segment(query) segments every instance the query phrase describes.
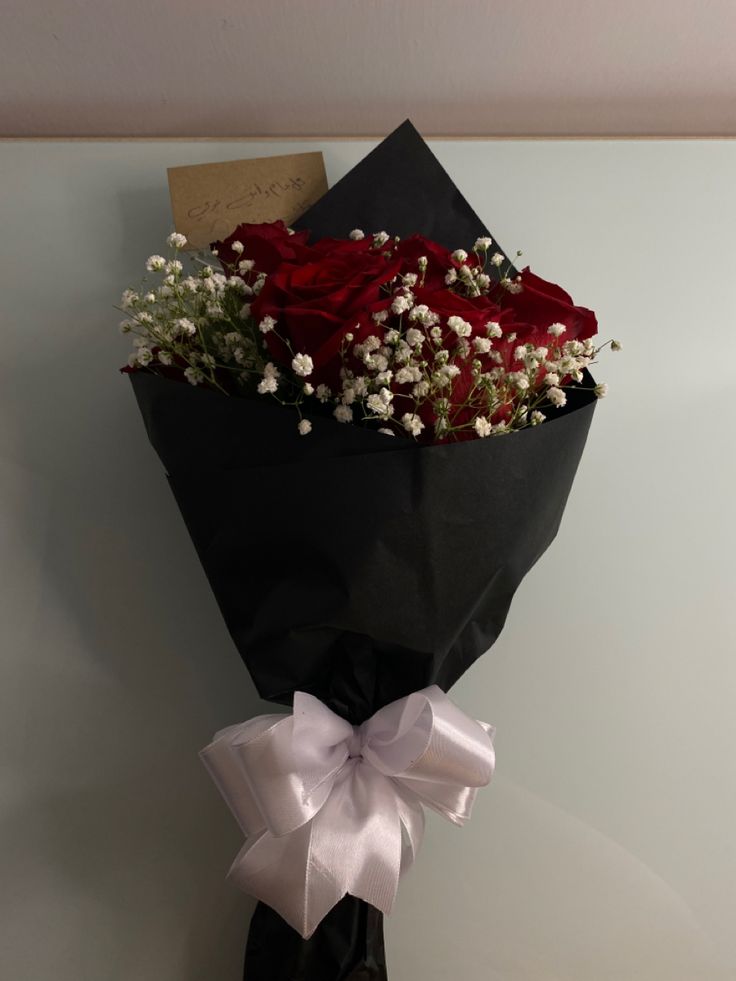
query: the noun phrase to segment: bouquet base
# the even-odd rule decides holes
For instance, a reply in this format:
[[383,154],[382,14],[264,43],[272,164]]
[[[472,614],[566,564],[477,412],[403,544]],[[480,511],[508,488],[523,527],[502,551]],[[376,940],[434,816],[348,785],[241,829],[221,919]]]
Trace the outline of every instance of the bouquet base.
[[309,940],[304,940],[274,910],[262,903],[258,904],[252,920],[245,954],[244,981],[387,981],[382,913],[368,904],[351,896],[346,896],[329,913]]

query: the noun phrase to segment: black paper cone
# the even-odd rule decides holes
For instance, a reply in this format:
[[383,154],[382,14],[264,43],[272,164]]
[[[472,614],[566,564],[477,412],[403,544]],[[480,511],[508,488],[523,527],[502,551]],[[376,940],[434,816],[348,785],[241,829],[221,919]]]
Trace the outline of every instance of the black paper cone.
[[[469,248],[477,238],[490,234],[410,121],[406,120],[339,181],[294,224],[295,229],[310,229],[313,239],[324,237],[346,237],[353,228],[360,228],[367,234],[382,231],[405,238],[418,232],[450,249]],[[503,252],[498,243],[494,242],[494,251]]]
[[[542,425],[502,436],[443,445],[424,445],[311,414],[313,432],[305,438],[297,433],[295,413],[264,399],[238,399],[141,372],[130,375],[150,439],[166,469],[177,501],[234,642],[263,698],[289,706],[295,689],[310,692],[356,725],[387,703],[436,682],[445,691],[497,640],[516,588],[556,535],[597,401],[589,388],[570,391],[567,405]],[[318,236],[344,237],[354,227],[406,236],[417,231],[451,248],[466,247],[488,232],[411,124],[407,121],[323,197],[298,223]],[[349,896],[332,911],[309,941],[304,941],[272,910],[259,903],[248,942],[246,981],[386,981],[380,913]]]
[[588,431],[595,399],[590,391],[572,391],[566,411],[546,424],[501,437],[427,446],[316,416],[309,438],[298,435],[293,413],[280,407],[198,390],[151,374],[137,373],[131,378],[153,444],[164,462],[176,499],[231,634],[263,698],[290,706],[294,690],[308,691],[356,725],[387,703],[434,683],[447,690],[498,637],[518,584],[555,536]]

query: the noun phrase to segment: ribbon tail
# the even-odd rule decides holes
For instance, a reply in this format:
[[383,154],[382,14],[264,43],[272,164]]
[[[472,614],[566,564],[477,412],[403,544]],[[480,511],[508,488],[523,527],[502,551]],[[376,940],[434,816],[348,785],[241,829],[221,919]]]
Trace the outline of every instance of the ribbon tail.
[[396,793],[397,808],[402,832],[402,845],[401,870],[402,874],[410,868],[417,856],[423,838],[425,823],[424,811],[416,796],[406,790],[399,781],[395,781],[394,786]]
[[[396,785],[364,763],[357,763],[346,768],[325,805],[312,823],[313,828],[310,858],[310,898],[324,889],[337,900],[348,893],[367,902],[386,914],[390,913],[396,897],[402,861],[402,825]],[[412,837],[415,841],[416,816],[412,823]]]
[[322,876],[314,876],[310,861],[312,848],[313,822],[307,824],[286,836],[276,837],[266,830],[249,841],[241,849],[227,876],[244,891],[270,906],[295,930],[306,940],[312,935],[323,918],[342,897],[337,884]]
[[[265,830],[247,842],[231,867],[229,876],[241,889],[274,908],[304,939],[309,938],[329,911],[348,893],[369,903],[386,914],[393,908],[403,861],[411,862],[420,840],[423,823],[421,806],[408,800],[401,788],[368,766],[357,764],[345,768],[339,777],[327,802],[312,820],[289,834],[277,837]],[[402,828],[406,829],[408,843],[402,856]]]

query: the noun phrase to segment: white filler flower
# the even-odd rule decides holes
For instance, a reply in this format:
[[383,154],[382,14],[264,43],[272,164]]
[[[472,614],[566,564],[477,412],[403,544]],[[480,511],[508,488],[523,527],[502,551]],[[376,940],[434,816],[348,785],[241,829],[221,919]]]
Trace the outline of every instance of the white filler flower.
[[308,377],[312,372],[314,367],[312,358],[306,354],[298,353],[293,359],[291,364],[294,371],[299,377]]

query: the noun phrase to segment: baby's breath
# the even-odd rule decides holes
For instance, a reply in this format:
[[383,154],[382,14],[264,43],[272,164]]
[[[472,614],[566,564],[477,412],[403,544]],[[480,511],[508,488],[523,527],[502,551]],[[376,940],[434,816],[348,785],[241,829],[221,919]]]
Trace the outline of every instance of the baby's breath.
[[179,254],[186,244],[186,237],[174,232],[166,241],[174,253],[167,259],[160,255],[151,255],[146,262],[146,271],[157,277],[154,282],[147,276],[141,290],[124,290],[120,305],[128,317],[121,325],[122,331],[133,335],[135,349],[129,360],[130,367],[157,371],[178,369],[191,385],[203,384],[225,391],[251,385],[254,389],[263,376],[264,362],[248,309],[243,306],[242,297],[253,292],[248,269],[242,275],[226,277],[201,259],[195,259],[190,273],[186,274]]
[[[561,322],[544,327],[544,344],[526,342],[496,320],[478,321],[473,304],[480,303],[496,291],[519,294],[525,282],[501,252],[491,252],[491,238],[477,238],[470,255],[462,247],[449,254],[447,268],[441,272],[446,292],[464,298],[457,308],[467,313],[442,313],[417,300],[431,265],[426,255],[415,260],[415,270],[406,268],[383,288],[381,308],[363,311],[364,321],[354,315],[340,337],[340,381],[335,391],[320,379],[319,347],[294,350],[276,316],[252,317],[251,306],[267,281],[241,241],[230,243],[237,258],[225,276],[211,264],[217,253],[196,257],[186,272],[180,253],[187,243],[184,236],[173,232],[167,240],[171,256],[151,255],[145,264],[148,275],[139,289],[125,289],[119,305],[125,316],[119,329],[133,338],[130,368],[175,374],[194,386],[208,386],[226,393],[268,397],[296,409],[298,433],[308,435],[313,423],[302,414],[305,404],[343,424],[364,424],[386,434],[426,441],[492,437],[539,425],[567,403],[567,388],[582,381],[601,350],[591,338],[564,340],[569,328]],[[372,252],[391,258],[399,241],[381,230],[370,237]],[[591,388],[597,398],[604,398],[609,388],[603,382]],[[366,238],[364,231],[355,228],[348,237],[356,243]],[[620,341],[609,342],[612,352],[621,350]],[[268,353],[280,350],[279,359]]]

